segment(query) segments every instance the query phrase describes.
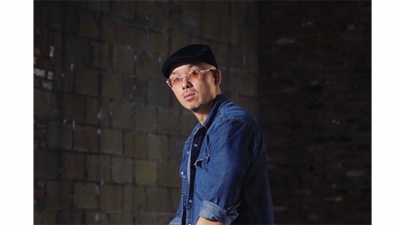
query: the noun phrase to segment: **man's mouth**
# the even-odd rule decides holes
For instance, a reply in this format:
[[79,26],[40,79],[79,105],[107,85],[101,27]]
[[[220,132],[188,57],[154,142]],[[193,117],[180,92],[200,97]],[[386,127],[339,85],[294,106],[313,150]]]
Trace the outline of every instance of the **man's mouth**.
[[191,92],[184,94],[183,98],[187,100],[189,100],[193,98],[195,94],[194,92]]

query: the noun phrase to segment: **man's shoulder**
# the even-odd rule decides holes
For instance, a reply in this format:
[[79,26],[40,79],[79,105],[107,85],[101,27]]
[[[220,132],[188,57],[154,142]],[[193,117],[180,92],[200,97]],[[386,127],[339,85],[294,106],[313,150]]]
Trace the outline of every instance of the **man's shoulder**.
[[244,121],[251,121],[254,119],[253,115],[241,106],[232,101],[229,100],[219,108],[219,112],[221,116],[228,118],[241,120]]

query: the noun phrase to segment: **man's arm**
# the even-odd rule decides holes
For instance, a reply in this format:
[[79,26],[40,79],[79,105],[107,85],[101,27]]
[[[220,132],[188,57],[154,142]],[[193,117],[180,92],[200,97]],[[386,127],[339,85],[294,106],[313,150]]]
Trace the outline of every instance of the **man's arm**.
[[200,216],[196,224],[197,225],[224,225],[218,221],[212,221],[205,219],[201,217]]

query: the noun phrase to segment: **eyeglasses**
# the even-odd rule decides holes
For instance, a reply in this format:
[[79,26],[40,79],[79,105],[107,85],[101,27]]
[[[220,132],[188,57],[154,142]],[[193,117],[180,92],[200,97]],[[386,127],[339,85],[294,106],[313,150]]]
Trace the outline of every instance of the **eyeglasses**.
[[189,73],[189,74],[178,77],[166,79],[168,80],[166,82],[170,88],[177,86],[182,83],[185,77],[188,82],[190,78],[192,81],[197,80],[200,78],[200,74],[206,73],[214,70],[216,69],[209,69],[207,70],[196,70]]

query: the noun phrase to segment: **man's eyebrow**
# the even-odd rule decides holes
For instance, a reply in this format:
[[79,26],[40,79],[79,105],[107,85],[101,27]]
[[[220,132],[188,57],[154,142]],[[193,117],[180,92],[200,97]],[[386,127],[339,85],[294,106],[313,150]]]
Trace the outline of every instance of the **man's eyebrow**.
[[[189,69],[197,65],[193,64],[188,64],[187,67]],[[173,75],[177,73],[174,71],[170,74]]]

